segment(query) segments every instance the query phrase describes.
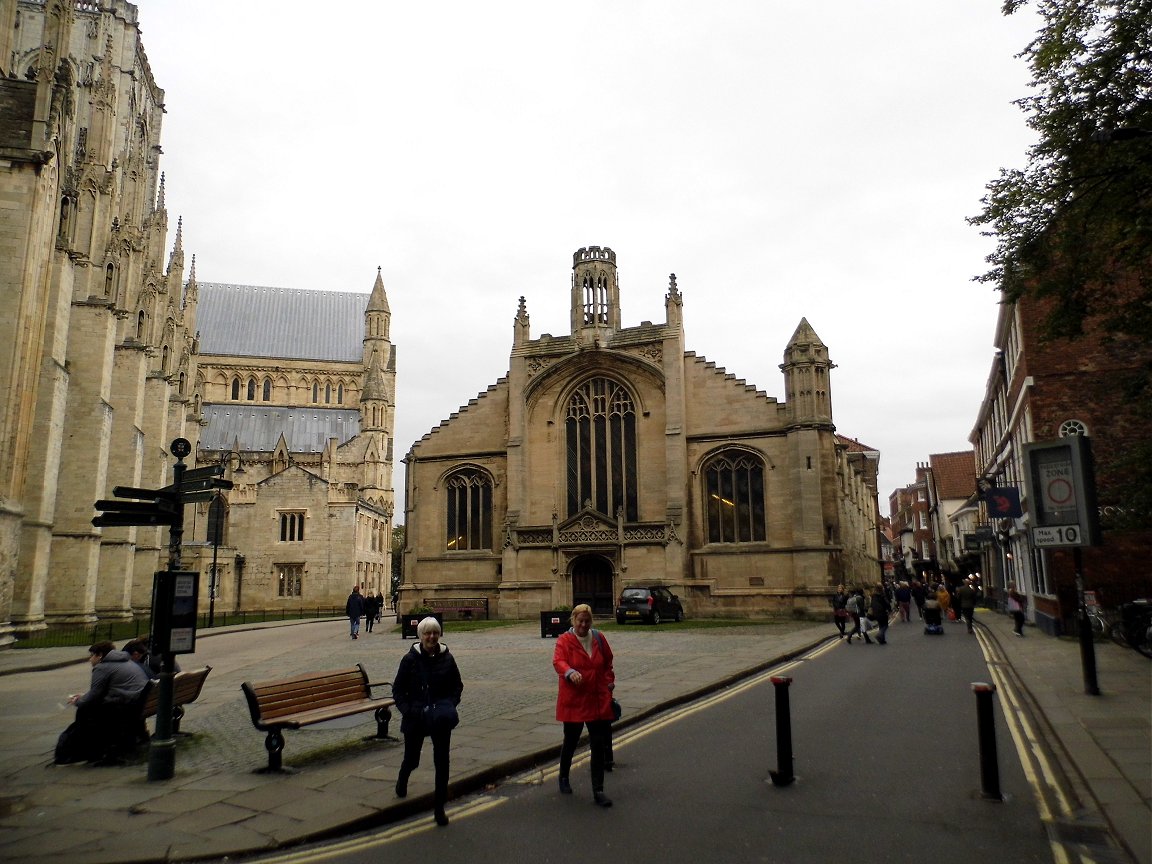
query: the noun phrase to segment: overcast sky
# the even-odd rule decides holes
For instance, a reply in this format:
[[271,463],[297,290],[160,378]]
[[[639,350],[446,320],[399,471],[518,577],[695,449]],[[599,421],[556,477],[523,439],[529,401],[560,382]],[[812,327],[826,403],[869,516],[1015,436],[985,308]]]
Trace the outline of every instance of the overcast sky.
[[1038,27],[1030,15],[1001,16],[999,0],[740,0],[564,3],[527,0],[323,3],[285,0],[141,0],[140,27],[155,79],[166,92],[162,159],[170,217],[183,217],[185,249],[201,281],[368,293],[382,266],[398,357],[395,488],[403,499],[403,456],[417,439],[506,373],[518,298],[525,296],[533,336],[567,333],[572,252],[585,245],[609,246],[617,252],[623,325],[662,321],[669,273],[675,272],[683,296],[687,347],[783,401],[782,352],[803,316],[829,347],[836,429],[881,451],[880,506],[931,454],[966,449],[990,367],[998,295],[974,281],[993,242],[965,223],[1001,167],[1022,167],[1032,136],[1013,100],[1028,94],[1029,72],[1017,56]]

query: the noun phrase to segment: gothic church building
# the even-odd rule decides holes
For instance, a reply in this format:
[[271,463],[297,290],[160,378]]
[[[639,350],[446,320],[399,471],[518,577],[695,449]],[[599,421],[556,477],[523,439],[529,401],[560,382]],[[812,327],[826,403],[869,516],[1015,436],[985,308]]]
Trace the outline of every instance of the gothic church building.
[[532,338],[523,297],[516,318],[508,374],[415,443],[406,457],[406,547],[401,609],[435,599],[485,597],[494,618],[530,617],[539,611],[586,602],[601,614],[610,613],[622,586],[664,584],[680,596],[689,615],[745,617],[825,613],[836,584],[874,584],[879,578],[876,489],[877,452],[836,434],[832,419],[829,351],[805,319],[784,348],[782,365],[787,401],[780,402],[685,348],[682,296],[673,275],[665,299],[666,323],[623,327],[615,252],[594,246],[578,250],[573,257],[570,334]]

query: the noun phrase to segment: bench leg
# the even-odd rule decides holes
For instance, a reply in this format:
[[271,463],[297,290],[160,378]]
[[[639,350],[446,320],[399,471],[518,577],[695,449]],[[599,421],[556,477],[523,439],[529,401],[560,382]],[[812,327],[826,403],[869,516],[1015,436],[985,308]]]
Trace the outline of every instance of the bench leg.
[[268,731],[265,742],[265,746],[268,753],[268,766],[266,770],[269,772],[278,772],[282,770],[282,753],[284,746],[284,739],[282,733],[279,729]]
[[391,712],[387,707],[382,707],[375,710],[374,714],[378,729],[376,737],[380,739],[384,739],[388,738],[388,728],[391,716]]
[[185,713],[183,706],[179,705],[173,706],[172,735],[180,735],[180,723]]

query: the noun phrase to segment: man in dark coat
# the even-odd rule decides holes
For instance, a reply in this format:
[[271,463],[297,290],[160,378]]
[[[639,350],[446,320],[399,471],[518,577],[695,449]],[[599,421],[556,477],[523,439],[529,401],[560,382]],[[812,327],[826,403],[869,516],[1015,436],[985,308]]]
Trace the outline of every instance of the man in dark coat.
[[57,752],[57,761],[115,761],[133,742],[138,724],[133,723],[134,711],[138,712],[140,698],[149,681],[149,674],[125,652],[117,650],[111,641],[92,644],[88,650],[92,671],[89,691],[71,696],[68,701],[77,708],[76,721],[70,729],[70,743],[65,752]]
[[364,615],[365,609],[364,599],[360,593],[359,586],[354,586],[350,595],[346,603],[346,614],[350,622],[350,634],[352,639],[358,639],[358,634],[360,627],[360,618]]
[[367,633],[373,632],[373,627],[376,620],[377,613],[377,609],[375,597],[370,592],[363,596],[365,619],[365,629]]

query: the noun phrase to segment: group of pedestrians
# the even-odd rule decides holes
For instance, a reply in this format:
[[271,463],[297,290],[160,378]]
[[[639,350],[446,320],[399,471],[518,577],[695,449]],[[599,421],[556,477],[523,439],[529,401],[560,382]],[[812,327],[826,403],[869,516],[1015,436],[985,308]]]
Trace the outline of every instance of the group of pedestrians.
[[369,594],[361,594],[359,585],[353,587],[351,593],[346,602],[346,615],[349,619],[350,627],[350,635],[353,640],[358,639],[361,617],[365,622],[364,628],[367,633],[373,632],[374,623],[380,622],[385,605],[385,598],[381,591],[375,595]]
[[832,599],[834,622],[841,638],[846,638],[850,645],[854,637],[859,637],[869,644],[874,643],[869,631],[877,630],[876,644],[887,645],[887,633],[893,606],[884,584],[877,584],[870,595],[866,595],[863,588],[857,588],[851,592],[847,592],[844,585],[840,585]]
[[[569,771],[582,733],[587,728],[591,752],[590,762],[593,803],[604,808],[613,806],[604,789],[605,773],[612,770],[611,724],[615,718],[613,692],[615,685],[612,650],[603,633],[592,628],[593,618],[591,607],[581,603],[570,613],[571,628],[557,639],[552,662],[559,681],[555,717],[564,726],[558,785],[560,794],[573,794]],[[404,739],[404,754],[394,792],[398,797],[407,797],[410,775],[419,766],[424,740],[432,738],[434,775],[434,821],[442,827],[450,824],[445,810],[448,794],[451,733],[459,721],[458,708],[463,690],[462,674],[447,647],[441,642],[442,628],[436,618],[429,616],[417,624],[418,642],[402,657],[393,684],[393,699],[402,716],[401,729]]]

